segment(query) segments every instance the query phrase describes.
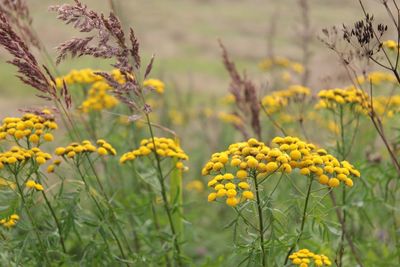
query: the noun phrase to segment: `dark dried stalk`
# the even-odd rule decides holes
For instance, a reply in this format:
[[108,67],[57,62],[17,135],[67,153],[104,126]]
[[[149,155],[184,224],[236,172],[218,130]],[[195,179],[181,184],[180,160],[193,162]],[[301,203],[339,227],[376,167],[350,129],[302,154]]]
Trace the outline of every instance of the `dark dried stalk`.
[[257,90],[254,84],[249,80],[245,74],[242,76],[238,73],[237,69],[233,61],[230,60],[228,53],[221,41],[219,43],[222,50],[222,57],[224,65],[229,74],[231,78],[229,89],[230,93],[234,94],[235,99],[235,103],[238,110],[242,115],[240,116],[243,121],[250,120],[250,126],[258,139],[261,139],[261,134],[260,111],[259,100],[257,94]]
[[0,0],[0,13],[3,13],[10,23],[15,26],[15,28],[19,30],[19,34],[23,39],[24,42],[33,46],[41,50],[42,46],[40,42],[32,28],[32,19],[30,15],[29,8],[24,0]]

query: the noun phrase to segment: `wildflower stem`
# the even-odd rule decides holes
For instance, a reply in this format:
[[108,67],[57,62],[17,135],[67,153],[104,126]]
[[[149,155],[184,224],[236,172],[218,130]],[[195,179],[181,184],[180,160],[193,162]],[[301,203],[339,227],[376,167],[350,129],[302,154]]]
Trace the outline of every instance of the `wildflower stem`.
[[49,266],[50,264],[50,262],[48,258],[46,253],[46,249],[44,245],[43,241],[40,236],[40,234],[38,230],[38,228],[32,214],[27,206],[26,200],[24,195],[23,192],[23,191],[19,182],[17,173],[15,171],[14,175],[16,182],[17,187],[19,192],[21,196],[21,200],[26,211],[29,219],[33,227],[33,229],[36,235],[40,246],[42,250],[42,254],[44,255],[44,258]]
[[[104,212],[99,203],[95,197],[90,191],[90,187],[85,178],[83,173],[82,172],[79,167],[79,165],[76,166],[76,167],[81,178],[85,185],[86,190],[89,196],[91,197],[100,213],[102,220],[105,220],[106,218]],[[124,258],[122,259],[126,259],[125,254],[122,247],[121,243],[118,238],[111,226],[108,226],[112,235],[114,238],[120,251],[121,255]],[[125,264],[129,267],[130,265],[127,263]]]
[[[159,234],[161,233],[159,223],[157,214],[155,208],[153,198],[152,196],[151,204],[152,216],[153,216],[154,224],[156,229]],[[171,263],[168,254],[165,254],[164,259],[165,257],[166,265],[167,267],[171,267]],[[163,237],[159,236],[160,240],[162,240],[162,238]],[[162,241],[161,244],[162,246]]]
[[252,176],[254,182],[256,194],[256,199],[258,215],[259,222],[259,226],[260,244],[261,254],[262,266],[266,266],[264,241],[264,227],[263,222],[262,205],[259,191],[259,187],[256,176],[254,173]]
[[334,195],[333,191],[330,191],[330,195],[333,205],[335,208],[338,220],[341,225],[341,228],[344,233],[344,237],[345,237],[350,247],[351,252],[359,266],[361,267],[365,266],[362,263],[361,259],[356,250],[355,246],[351,237],[347,231],[346,225],[344,222],[341,210],[337,205],[335,194]]
[[63,236],[62,234],[61,225],[47,197],[45,192],[43,191],[41,191],[44,199],[45,199],[46,204],[48,207],[56,224],[59,233],[60,239],[59,237],[60,243],[64,253],[66,253],[66,248]]
[[262,103],[259,103],[260,106],[264,112],[267,116],[268,118],[278,130],[280,130],[283,135],[287,136],[287,134],[285,130],[278,124],[268,112],[265,108]]
[[308,202],[309,204],[309,199],[311,194],[311,190],[312,186],[313,178],[311,175],[309,178],[309,181],[307,193],[305,200],[301,224],[300,230],[295,242],[291,247],[287,254],[286,259],[285,257],[285,262],[284,264],[286,265],[289,259],[289,257],[301,239],[302,235],[303,235],[307,212]]
[[151,124],[150,119],[148,114],[146,112],[145,117],[146,115],[146,121],[148,126],[152,141],[154,149],[153,150],[156,160],[157,163],[158,177],[161,188],[161,193],[163,201],[163,205],[168,218],[168,220],[173,237],[173,243],[175,248],[176,258],[178,266],[182,266],[181,260],[180,257],[180,249],[177,236],[176,237],[176,232],[171,212],[169,205],[167,196],[166,191],[166,187],[164,181],[164,177],[162,171],[160,160],[159,156],[156,151],[156,147],[153,130]]
[[105,199],[113,220],[124,241],[127,245],[127,246],[129,253],[133,253],[132,252],[130,248],[129,243],[125,236],[121,227],[116,216],[113,208],[103,186],[100,179],[92,162],[88,155],[86,154],[87,159],[89,163],[91,169],[96,179],[97,183],[99,186],[102,194],[104,198]]

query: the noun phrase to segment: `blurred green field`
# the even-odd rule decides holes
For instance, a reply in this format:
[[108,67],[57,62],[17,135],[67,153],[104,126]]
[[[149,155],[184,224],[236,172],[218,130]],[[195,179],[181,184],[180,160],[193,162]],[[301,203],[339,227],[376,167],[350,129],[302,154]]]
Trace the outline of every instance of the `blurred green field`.
[[[277,30],[274,40],[276,55],[286,56],[295,60],[300,60],[301,51],[298,45],[301,14],[294,0],[270,1],[255,0],[243,1],[189,0],[185,1],[173,0],[166,1],[152,0],[116,0],[117,11],[123,19],[124,25],[133,27],[141,43],[142,54],[148,59],[155,53],[156,59],[154,71],[152,75],[178,87],[182,90],[192,90],[219,95],[226,93],[227,75],[220,60],[220,50],[217,40],[221,39],[233,57],[250,75],[257,71],[257,64],[267,53],[267,34],[273,14],[278,12]],[[53,58],[56,53],[55,46],[77,34],[55,18],[55,14],[48,11],[49,5],[62,3],[64,1],[42,1],[29,2],[34,23],[34,27]],[[357,1],[322,1],[312,0],[310,4],[311,21],[313,30],[317,36],[322,28],[331,26],[340,22],[351,23],[361,15]],[[5,63],[7,57],[0,49],[0,104],[2,112],[11,113],[18,107],[37,104],[34,91],[23,86],[13,75],[14,68]],[[314,37],[313,47],[311,88],[317,90],[323,80],[328,76],[334,84],[342,75],[336,58]],[[63,74],[74,68],[88,67],[110,69],[110,66],[102,61],[85,57],[79,60],[67,60],[58,67],[59,73]],[[84,2],[103,11],[109,10],[108,1],[88,0]],[[378,16],[385,10],[375,8],[376,3],[370,1],[367,6]]]

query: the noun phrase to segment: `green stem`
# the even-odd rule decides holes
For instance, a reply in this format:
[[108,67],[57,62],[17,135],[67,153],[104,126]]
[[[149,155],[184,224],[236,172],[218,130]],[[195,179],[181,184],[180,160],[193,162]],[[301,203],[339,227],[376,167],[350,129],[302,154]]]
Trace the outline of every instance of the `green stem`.
[[173,243],[175,248],[176,258],[178,266],[182,266],[180,253],[180,249],[178,239],[176,233],[176,231],[172,217],[171,211],[170,209],[166,191],[166,187],[164,181],[164,177],[162,171],[160,160],[159,156],[156,151],[156,147],[153,130],[151,124],[150,119],[148,114],[146,112],[146,121],[148,126],[152,141],[154,149],[153,150],[157,163],[158,177],[161,188],[161,193],[163,201],[163,206],[167,215],[171,231],[173,238]]
[[181,241],[183,240],[183,235],[184,229],[182,217],[183,211],[182,205],[183,205],[182,182],[182,170],[175,167],[178,160],[173,160],[173,164],[174,164],[173,168],[171,172],[170,181],[170,199],[173,200],[174,207],[172,215],[172,219],[176,230],[178,240]]
[[289,259],[290,254],[291,254],[297,245],[299,241],[300,241],[304,231],[305,222],[306,222],[307,209],[311,192],[313,178],[311,175],[309,178],[310,181],[309,182],[308,189],[305,201],[302,218],[300,230],[295,242],[291,247],[287,254],[284,265],[285,264],[286,265]]
[[[94,202],[101,215],[101,219],[104,220],[106,220],[105,214],[96,198],[93,195],[90,191],[90,187],[85,178],[83,173],[82,172],[79,167],[79,165],[76,165],[77,169],[80,176],[85,185],[85,187],[87,192]],[[115,240],[122,256],[124,260],[126,257],[122,247],[121,243],[118,238],[113,229],[110,225],[108,225],[109,229]],[[128,267],[131,266],[127,263],[126,264]]]
[[44,191],[41,191],[46,203],[46,204],[48,207],[56,224],[59,233],[60,239],[59,237],[60,243],[64,253],[66,253],[66,249],[65,244],[62,233],[61,226],[61,225],[54,211],[54,210],[51,205]]
[[[42,194],[53,218],[56,224],[57,229],[59,233],[60,239],[59,237],[60,244],[62,248],[64,253],[66,253],[66,248],[63,236],[62,234],[61,225],[56,215],[54,210],[49,201],[45,192],[46,191],[41,191]],[[37,168],[35,171],[35,173],[37,178],[40,182],[40,176]]]
[[259,228],[260,244],[261,254],[262,266],[266,266],[265,252],[264,239],[264,228],[263,221],[262,206],[257,179],[255,174],[252,175],[256,191],[256,202],[258,214],[259,224]]
[[27,206],[24,194],[20,184],[19,183],[18,177],[17,173],[14,173],[15,178],[17,187],[20,194],[23,205],[27,213],[29,219],[33,227],[33,229],[35,233],[41,248],[42,252],[47,263],[50,267],[50,262],[45,251],[46,251],[43,241],[40,236],[40,234],[38,230],[38,228],[28,207]]
[[96,179],[97,183],[100,188],[102,194],[105,200],[106,200],[107,206],[111,214],[113,220],[116,225],[119,232],[127,246],[129,253],[132,253],[129,243],[125,236],[116,216],[113,208],[111,204],[108,196],[101,181],[93,164],[88,155],[86,154],[87,159],[89,163],[91,169]]

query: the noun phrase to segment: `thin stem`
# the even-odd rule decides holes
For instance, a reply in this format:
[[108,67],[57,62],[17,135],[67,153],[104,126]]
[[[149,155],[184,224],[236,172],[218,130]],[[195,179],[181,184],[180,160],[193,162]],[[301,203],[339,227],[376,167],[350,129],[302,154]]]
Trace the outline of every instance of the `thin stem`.
[[311,192],[313,178],[311,175],[309,178],[309,181],[307,193],[305,200],[301,224],[300,230],[295,242],[291,247],[287,254],[286,259],[285,257],[285,262],[284,264],[286,265],[289,259],[290,254],[291,254],[297,245],[299,241],[300,241],[304,231],[305,222],[306,222],[307,209]]
[[347,231],[346,225],[344,222],[342,215],[341,210],[337,205],[335,194],[334,195],[333,191],[330,191],[329,193],[333,204],[335,208],[338,220],[341,225],[341,228],[344,233],[344,235],[350,247],[351,252],[357,262],[360,267],[363,267],[363,265],[360,257],[356,250],[355,246],[351,237]]
[[[82,172],[79,167],[79,165],[76,166],[76,167],[81,178],[85,185],[87,192],[94,202],[101,215],[102,220],[105,220],[106,218],[104,212],[101,207],[98,201],[97,200],[90,191],[90,187],[85,178],[83,173]],[[109,229],[115,240],[122,256],[124,260],[125,258],[126,260],[125,254],[123,250],[122,246],[118,238],[113,229],[110,225],[108,225]],[[124,263],[129,267],[130,266],[128,263]]]
[[43,240],[41,239],[39,231],[35,221],[28,207],[27,206],[24,194],[20,184],[19,183],[18,177],[17,173],[14,173],[14,175],[16,182],[17,187],[20,194],[23,205],[27,213],[29,219],[33,227],[33,229],[39,242],[42,252],[46,261],[49,266],[50,264],[50,262],[48,258],[46,253],[46,249],[44,245]]
[[[153,197],[152,196],[151,205],[152,214],[153,218],[155,227],[159,236],[160,242],[162,239],[162,238],[160,234],[161,232],[160,228],[156,211],[154,205],[153,201]],[[170,267],[171,265],[171,263],[168,254],[166,253],[164,257],[166,262],[167,267]],[[162,241],[161,244],[162,246]]]
[[264,239],[264,227],[263,222],[262,205],[260,196],[259,192],[259,188],[256,176],[254,173],[252,176],[254,182],[256,193],[256,202],[258,215],[259,223],[259,229],[260,246],[261,252],[262,266],[266,266],[265,252]]
[[116,216],[113,208],[110,202],[109,198],[106,193],[104,188],[93,164],[89,156],[86,154],[87,159],[89,163],[91,169],[96,179],[97,183],[99,186],[102,194],[104,198],[105,199],[113,220],[117,227],[117,228],[121,235],[127,245],[128,250],[131,254],[132,252],[130,248],[129,243],[125,236]]
[[283,135],[287,136],[287,134],[285,130],[277,123],[267,111],[263,105],[261,104],[263,103],[259,103],[262,109],[269,119],[277,129],[279,129]]
[[151,137],[154,149],[153,150],[156,160],[157,163],[158,177],[161,188],[161,193],[163,201],[163,205],[168,218],[168,220],[173,238],[173,242],[175,249],[176,254],[176,258],[178,266],[182,266],[181,260],[180,257],[180,248],[176,234],[176,232],[172,217],[166,192],[166,187],[164,181],[164,177],[162,171],[160,160],[159,156],[156,151],[156,147],[153,130],[151,125],[149,116],[146,112],[146,119],[149,130]]
[[56,224],[59,233],[60,239],[59,237],[60,243],[64,253],[66,253],[66,248],[63,236],[62,234],[61,225],[56,215],[54,210],[51,205],[47,197],[45,192],[43,191],[41,191],[47,205]]
[[341,160],[344,160],[345,150],[345,145],[344,122],[344,115],[343,108],[344,107],[340,106],[340,125],[340,131],[341,139],[340,150],[339,152],[341,156]]

